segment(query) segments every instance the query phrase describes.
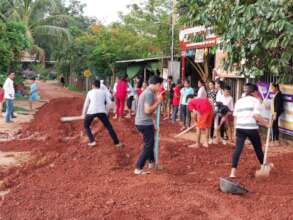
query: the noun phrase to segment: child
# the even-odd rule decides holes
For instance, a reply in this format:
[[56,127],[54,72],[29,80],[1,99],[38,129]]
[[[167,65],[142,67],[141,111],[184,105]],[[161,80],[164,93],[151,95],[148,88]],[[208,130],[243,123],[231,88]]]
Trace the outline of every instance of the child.
[[29,97],[29,103],[30,111],[33,111],[33,102],[37,101],[39,98],[38,91],[38,87],[35,80],[36,80],[34,76],[31,81]]
[[208,98],[195,98],[194,99],[192,95],[187,96],[188,102],[188,109],[191,113],[192,111],[193,118],[194,118],[197,125],[196,138],[196,143],[188,147],[194,148],[198,148],[200,145],[201,135],[203,135],[203,141],[204,141],[203,145],[204,147],[208,147],[208,131],[211,127],[214,113],[213,112],[213,108],[212,104]]
[[179,108],[180,100],[181,81],[179,79],[178,82],[174,89],[173,88],[173,92],[172,107],[173,107],[172,114],[172,123],[175,124],[176,122],[178,112]]
[[160,91],[163,79],[158,76],[152,76],[149,81],[149,85],[140,96],[139,98],[137,110],[135,120],[135,124],[139,132],[143,135],[144,147],[138,160],[136,164],[136,168],[134,172],[136,175],[140,175],[144,173],[143,171],[146,161],[150,162],[150,167],[154,167],[155,162],[154,149],[154,135],[155,137],[154,130],[155,130],[153,122],[153,114],[161,103],[163,99],[162,95],[157,95]]
[[128,85],[127,80],[127,76],[122,76],[118,81],[115,89],[115,93],[116,109],[116,114],[114,118],[115,119],[123,117],[124,113],[125,102],[127,95],[127,91]]
[[92,122],[95,118],[99,118],[99,119],[107,129],[116,147],[122,147],[123,145],[119,140],[108,118],[107,113],[106,105],[111,102],[110,97],[108,96],[106,91],[102,89],[100,89],[100,82],[101,81],[97,80],[92,84],[92,88],[88,93],[86,99],[84,103],[82,115],[85,117],[84,122],[84,127],[86,131],[87,135],[89,139],[89,143],[88,146],[92,147],[96,146],[96,143],[90,127]]
[[187,80],[185,80],[184,83],[184,87],[181,89],[180,94],[181,94],[180,99],[180,117],[182,124],[182,126],[181,130],[185,130],[188,127],[189,121],[187,105],[187,101],[186,99],[188,95],[193,95],[194,93],[193,87],[192,89],[190,86],[190,82]]
[[3,86],[4,85],[0,84],[0,117],[3,117],[2,113],[3,109],[4,94]]

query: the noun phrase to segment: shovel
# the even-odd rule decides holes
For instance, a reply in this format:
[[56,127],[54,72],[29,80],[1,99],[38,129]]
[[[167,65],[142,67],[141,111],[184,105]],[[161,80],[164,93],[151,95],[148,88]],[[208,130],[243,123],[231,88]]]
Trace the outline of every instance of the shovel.
[[268,164],[267,161],[267,157],[269,145],[271,129],[269,126],[267,133],[265,148],[265,150],[263,164],[262,164],[260,169],[256,171],[255,176],[256,177],[268,177],[270,173],[272,166],[272,164]]
[[160,104],[157,108],[156,113],[156,125],[155,142],[155,158],[156,162],[155,166],[157,170],[161,169],[160,165],[159,164],[159,135],[160,119],[160,106],[161,108]]
[[190,131],[197,126],[196,125],[195,123],[194,125],[186,129],[180,133],[175,136],[175,138],[177,138],[183,135],[184,134],[188,133]]
[[61,122],[70,122],[79,120],[83,120],[85,118],[82,116],[70,116],[66,117],[61,117]]

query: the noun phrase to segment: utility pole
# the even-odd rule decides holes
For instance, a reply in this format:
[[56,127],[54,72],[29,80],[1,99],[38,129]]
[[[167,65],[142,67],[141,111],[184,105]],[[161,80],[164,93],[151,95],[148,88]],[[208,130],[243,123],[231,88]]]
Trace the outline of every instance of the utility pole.
[[172,37],[171,44],[171,61],[170,70],[171,74],[169,72],[169,75],[173,75],[173,69],[174,53],[174,37],[175,31],[176,15],[176,0],[172,0],[172,17],[171,21],[172,23],[171,32],[172,30],[171,37]]

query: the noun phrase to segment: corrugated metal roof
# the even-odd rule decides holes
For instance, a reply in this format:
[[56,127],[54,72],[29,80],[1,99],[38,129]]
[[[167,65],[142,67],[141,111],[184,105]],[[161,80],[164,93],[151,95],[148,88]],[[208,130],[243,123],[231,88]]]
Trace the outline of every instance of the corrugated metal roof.
[[148,61],[156,61],[164,59],[170,59],[170,56],[165,56],[167,57],[160,57],[148,58],[136,59],[128,60],[124,60],[116,61],[116,63],[136,63]]

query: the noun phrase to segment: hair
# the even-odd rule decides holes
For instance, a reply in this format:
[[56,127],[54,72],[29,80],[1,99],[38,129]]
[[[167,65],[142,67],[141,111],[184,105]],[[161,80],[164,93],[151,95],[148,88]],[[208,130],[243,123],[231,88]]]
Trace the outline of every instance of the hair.
[[199,82],[204,85],[205,85],[205,81],[201,79],[200,78]]
[[186,82],[189,84],[190,84],[190,81],[186,79],[183,81]]
[[163,80],[160,76],[155,75],[151,77],[150,76],[149,83],[150,84],[154,84],[152,85],[156,84],[160,84],[164,81]]
[[225,85],[224,86],[224,82],[220,80],[216,80],[215,84],[216,83],[219,84],[220,88],[223,89]]
[[168,76],[168,79],[173,80],[173,76],[169,75],[171,76]]
[[95,80],[93,83],[93,84],[96,88],[100,88],[100,83],[101,85],[100,80]]
[[211,80],[211,81],[208,82],[211,83],[214,85],[215,85],[215,81]]
[[189,94],[188,96],[187,94],[186,101],[189,99],[193,99],[194,97],[194,95],[193,94]]
[[35,81],[36,79],[36,77],[32,77],[31,80]]
[[280,90],[279,85],[280,84],[274,83],[271,85],[278,90]]
[[255,92],[258,91],[258,88],[255,84],[249,83],[248,82],[245,86],[247,87],[247,90],[246,95],[253,95],[251,94]]
[[12,74],[16,74],[14,72],[10,72],[6,75],[9,76]]
[[3,86],[1,83],[0,85],[1,89]]
[[224,87],[224,90],[231,91],[231,86],[227,85]]

